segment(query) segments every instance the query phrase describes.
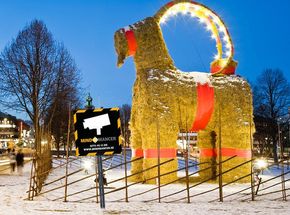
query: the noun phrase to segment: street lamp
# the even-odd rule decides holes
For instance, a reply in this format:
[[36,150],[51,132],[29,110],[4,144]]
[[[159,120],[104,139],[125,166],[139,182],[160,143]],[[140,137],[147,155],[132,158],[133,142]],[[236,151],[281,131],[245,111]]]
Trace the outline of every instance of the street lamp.
[[93,164],[91,160],[84,160],[82,164],[83,167],[86,174],[88,174],[89,170],[92,168]]
[[277,121],[278,129],[278,144],[280,148],[280,158],[283,159],[283,147],[281,141],[281,136],[280,123],[279,123],[281,119],[280,117]]
[[84,107],[87,109],[93,109],[94,107],[92,104],[93,99],[92,98],[90,95],[90,93],[89,93],[86,99],[87,103],[88,104]]
[[266,169],[268,167],[268,163],[266,159],[262,157],[263,158],[256,159],[254,163],[254,167],[257,169],[262,170]]

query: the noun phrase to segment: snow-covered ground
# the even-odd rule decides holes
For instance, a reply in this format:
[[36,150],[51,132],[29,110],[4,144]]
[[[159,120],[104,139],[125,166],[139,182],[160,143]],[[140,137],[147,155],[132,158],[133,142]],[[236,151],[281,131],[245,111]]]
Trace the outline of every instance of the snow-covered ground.
[[[53,191],[37,197],[32,201],[24,200],[27,196],[31,164],[27,163],[24,169],[24,174],[21,176],[16,173],[0,172],[0,215],[9,215],[32,214],[38,215],[63,214],[81,215],[92,214],[187,214],[226,214],[278,214],[290,214],[290,206],[289,201],[283,201],[279,198],[282,196],[280,192],[263,196],[257,196],[254,202],[250,200],[249,189],[244,191],[243,194],[237,194],[224,199],[224,202],[214,201],[210,201],[217,199],[219,195],[218,190],[191,198],[191,203],[187,203],[186,199],[172,203],[166,203],[181,198],[186,197],[186,191],[182,192],[177,195],[172,196],[162,199],[160,204],[157,200],[145,202],[158,197],[158,188],[152,191],[135,197],[130,198],[128,203],[123,201],[114,202],[125,197],[125,189],[106,195],[106,209],[101,210],[99,204],[95,203],[95,198],[78,202],[74,202],[96,194],[95,185],[94,181],[95,177],[91,177],[77,183],[72,184],[68,188],[68,195],[84,189],[91,189],[83,193],[68,197],[68,202],[63,202],[63,199],[57,199],[64,196],[64,188]],[[161,188],[161,196],[173,193],[186,188],[184,182],[167,186]],[[157,187],[153,185],[138,184],[131,186],[128,190],[129,196]],[[124,169],[119,168],[106,172],[106,176],[109,182],[124,176]],[[207,183],[198,186],[191,189],[190,195],[197,194],[217,187],[216,184]],[[248,187],[248,184],[234,184],[229,186],[224,187],[224,196]],[[64,175],[66,168],[58,168],[51,172],[46,182],[50,182]],[[274,167],[263,172],[263,181],[281,173],[281,168]],[[90,168],[88,173],[81,171],[69,177],[68,182],[74,181],[94,173],[94,169]],[[65,184],[65,179],[61,179],[54,183],[43,187],[43,192]],[[69,173],[81,168],[83,161],[90,158],[86,158],[81,161],[75,161],[69,168]],[[123,180],[108,185],[104,192],[112,191],[108,188],[118,188],[125,185]],[[280,181],[280,177],[261,185],[260,189],[266,188]],[[264,190],[259,194],[280,190],[282,185],[276,185],[269,189]],[[115,165],[117,161],[116,158],[114,162],[108,161],[103,164],[105,169],[111,165]],[[286,180],[286,189],[290,189],[290,182]],[[290,174],[287,174],[285,178],[290,180]],[[54,161],[55,166],[61,161]],[[290,171],[285,166],[285,172]],[[286,190],[288,195],[290,190]],[[184,173],[179,174],[184,176]]]

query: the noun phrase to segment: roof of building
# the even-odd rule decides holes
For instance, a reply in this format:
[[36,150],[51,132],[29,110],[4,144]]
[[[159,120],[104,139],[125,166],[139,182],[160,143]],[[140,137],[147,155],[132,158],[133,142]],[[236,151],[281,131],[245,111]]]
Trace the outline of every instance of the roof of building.
[[0,118],[6,118],[16,120],[17,118],[16,117],[6,113],[4,113],[0,111]]

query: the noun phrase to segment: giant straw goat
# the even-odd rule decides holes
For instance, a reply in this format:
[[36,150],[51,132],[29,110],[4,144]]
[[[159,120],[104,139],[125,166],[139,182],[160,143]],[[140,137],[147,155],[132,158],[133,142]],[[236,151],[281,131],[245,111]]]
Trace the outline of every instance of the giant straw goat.
[[[225,171],[250,159],[251,155],[251,136],[253,131],[252,102],[252,96],[249,84],[241,77],[234,75],[228,75],[216,77],[208,73],[193,72],[189,73],[180,71],[175,67],[166,47],[158,21],[156,17],[150,17],[115,32],[115,46],[118,57],[117,66],[121,66],[126,58],[133,55],[136,68],[136,78],[133,89],[133,95],[131,119],[130,123],[131,137],[132,159],[139,157],[144,158],[132,163],[131,172],[134,176],[130,180],[156,184],[157,168],[149,168],[160,163],[161,183],[167,183],[176,179],[178,164],[176,154],[178,132],[191,131],[198,131],[198,145],[200,153],[200,162],[206,164],[201,164],[199,168],[206,170],[199,172],[200,179],[216,178],[217,172],[218,155],[221,154],[223,160],[235,156],[229,161],[223,163],[221,170]],[[231,181],[243,176],[250,172],[250,164],[246,164],[223,175],[223,181]],[[208,121],[203,129],[198,128],[199,124],[204,124],[206,120],[197,117],[206,116]],[[171,159],[174,161],[165,162]]]

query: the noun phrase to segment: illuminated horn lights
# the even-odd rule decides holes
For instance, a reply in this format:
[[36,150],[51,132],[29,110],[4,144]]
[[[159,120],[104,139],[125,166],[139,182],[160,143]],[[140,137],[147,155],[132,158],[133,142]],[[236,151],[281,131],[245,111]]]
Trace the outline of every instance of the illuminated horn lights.
[[155,17],[161,26],[163,24],[170,18],[179,14],[188,15],[194,18],[198,18],[200,23],[204,24],[207,30],[211,32],[211,38],[216,41],[217,54],[214,56],[214,60],[211,64],[211,73],[214,75],[220,75],[225,74],[227,75],[234,74],[237,64],[233,59],[234,50],[232,41],[227,28],[224,23],[216,13],[205,6],[196,2],[183,0],[170,2],[163,7],[156,13]]

